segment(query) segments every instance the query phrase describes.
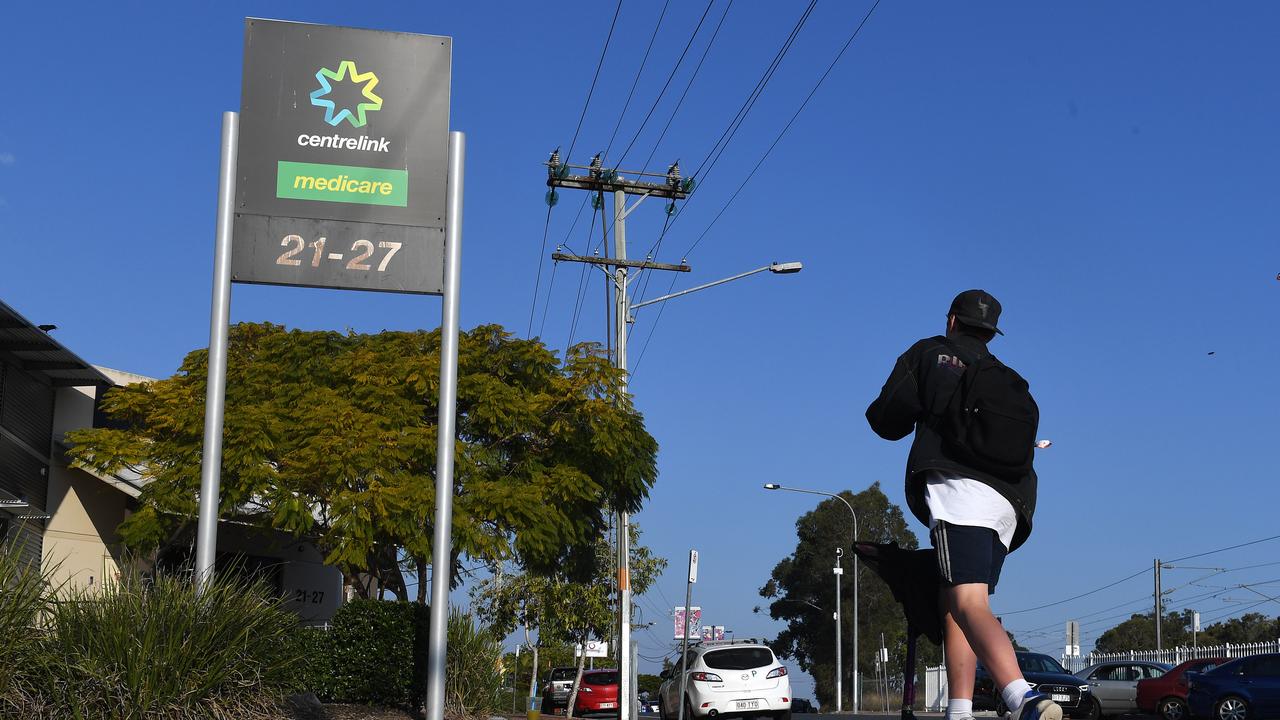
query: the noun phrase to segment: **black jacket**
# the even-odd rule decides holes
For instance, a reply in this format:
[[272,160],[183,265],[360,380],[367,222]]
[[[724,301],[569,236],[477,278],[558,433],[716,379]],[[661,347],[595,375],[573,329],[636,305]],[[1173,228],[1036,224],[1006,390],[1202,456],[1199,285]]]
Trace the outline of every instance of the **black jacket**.
[[930,425],[931,419],[939,415],[954,390],[967,363],[987,353],[984,341],[958,332],[946,338],[938,336],[918,341],[899,357],[880,394],[867,409],[866,416],[873,430],[884,439],[898,440],[915,431],[906,471],[906,496],[909,508],[920,521],[928,525],[930,518],[924,495],[926,481],[925,470],[940,470],[984,482],[1008,499],[1017,513],[1018,521],[1010,549],[1017,549],[1030,534],[1036,499],[1037,479],[1034,470],[1018,482],[1010,482],[966,466],[946,456],[941,438]]

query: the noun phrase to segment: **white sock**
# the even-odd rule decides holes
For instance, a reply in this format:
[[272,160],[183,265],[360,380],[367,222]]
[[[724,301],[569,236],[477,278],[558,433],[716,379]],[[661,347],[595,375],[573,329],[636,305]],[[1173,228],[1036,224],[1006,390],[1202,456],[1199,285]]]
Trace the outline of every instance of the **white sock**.
[[972,717],[973,704],[971,699],[949,699],[946,711],[946,720],[956,720],[960,718]]
[[1022,703],[1024,697],[1028,691],[1032,690],[1031,686],[1024,678],[1019,678],[1003,688],[1002,693],[1002,698],[1006,706],[1012,713],[1016,714]]

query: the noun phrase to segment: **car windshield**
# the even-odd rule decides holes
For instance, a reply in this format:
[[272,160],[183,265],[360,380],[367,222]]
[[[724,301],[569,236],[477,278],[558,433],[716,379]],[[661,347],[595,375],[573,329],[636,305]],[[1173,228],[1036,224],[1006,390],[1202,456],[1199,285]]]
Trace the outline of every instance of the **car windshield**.
[[1018,663],[1022,671],[1027,672],[1055,673],[1064,674],[1069,674],[1059,663],[1049,656],[1040,654],[1029,654],[1027,655],[1017,655]]
[[618,673],[615,671],[601,672],[584,673],[583,680],[584,684],[597,686],[604,685],[613,685],[618,683]]
[[574,679],[576,672],[573,668],[557,668],[552,670],[550,681],[570,681]]
[[774,663],[774,657],[772,651],[767,648],[759,647],[749,647],[745,648],[733,648],[711,651],[704,654],[703,661],[709,668],[731,670],[745,670],[769,666]]

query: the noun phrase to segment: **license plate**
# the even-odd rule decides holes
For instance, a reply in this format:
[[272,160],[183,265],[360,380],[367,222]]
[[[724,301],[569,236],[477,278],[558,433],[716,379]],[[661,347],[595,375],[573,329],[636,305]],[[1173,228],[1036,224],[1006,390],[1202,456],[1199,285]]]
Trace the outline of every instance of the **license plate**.
[[735,709],[740,710],[745,710],[758,709],[760,704],[760,700],[743,700],[735,702]]
[[1070,695],[1064,694],[1052,694],[1051,699],[1056,702],[1069,702],[1071,699]]
[[612,709],[616,707],[616,703],[608,702],[604,702],[599,704],[600,709]]

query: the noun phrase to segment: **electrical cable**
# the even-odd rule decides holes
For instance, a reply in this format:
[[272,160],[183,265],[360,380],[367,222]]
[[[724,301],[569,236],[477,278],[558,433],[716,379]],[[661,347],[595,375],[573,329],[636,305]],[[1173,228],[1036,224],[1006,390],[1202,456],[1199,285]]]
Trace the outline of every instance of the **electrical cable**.
[[665,0],[649,42],[636,73],[628,95],[605,150],[604,157],[607,157],[629,107],[639,81],[645,67],[665,15],[670,4],[670,0]]
[[1151,571],[1148,567],[1123,578],[1090,591],[1073,596],[1065,599],[1029,608],[1012,611],[995,613],[1002,617],[1006,616],[1030,612],[1059,605],[1092,595],[1115,586]]
[[535,286],[533,290],[533,297],[531,303],[530,314],[526,338],[531,336],[533,320],[536,310],[542,270],[545,257],[546,242],[549,231],[552,206],[548,204],[546,219],[544,225],[544,232],[542,238],[535,281]]
[[1273,540],[1280,539],[1280,535],[1273,535],[1273,536],[1213,550],[1194,554],[1166,561],[1172,563],[1205,556],[1231,550],[1253,545]]
[[855,40],[878,6],[881,0],[875,1],[805,98],[756,164],[714,217],[711,222],[698,237],[690,248],[683,254],[686,258],[698,245],[742,191],[786,134],[842,57]]
[[646,115],[636,132],[619,158],[619,164],[623,162],[638,139],[656,109],[685,58],[706,18],[715,0],[709,1],[683,50]]
[[[573,343],[573,339],[581,310],[583,297],[585,288],[589,283],[586,279],[587,270],[590,265],[584,262],[580,275],[579,288],[576,299],[565,353],[566,359]],[[598,213],[598,209],[593,212],[589,233],[594,227],[595,218]]]
[[622,0],[618,1],[606,39],[602,48],[599,60],[574,134],[566,158],[572,157],[574,149],[600,74],[622,5]]

